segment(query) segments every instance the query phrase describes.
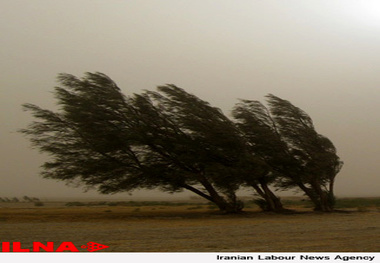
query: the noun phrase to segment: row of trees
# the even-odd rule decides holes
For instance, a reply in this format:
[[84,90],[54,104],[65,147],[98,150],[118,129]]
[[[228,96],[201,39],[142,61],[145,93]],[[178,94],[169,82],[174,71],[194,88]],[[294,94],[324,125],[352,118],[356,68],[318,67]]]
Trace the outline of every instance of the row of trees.
[[23,202],[40,202],[40,199],[38,198],[33,197],[23,196],[21,200],[19,198],[15,197],[11,198],[5,197],[0,197],[0,202],[10,202],[14,203]]
[[130,96],[125,96],[114,82],[103,73],[88,73],[81,79],[69,74],[60,74],[58,80],[61,85],[54,92],[59,108],[57,112],[47,110],[31,104],[23,104],[24,109],[30,111],[37,120],[20,132],[29,136],[33,146],[52,157],[43,166],[42,176],[89,187],[95,187],[102,193],[114,193],[133,190],[158,188],[167,192],[190,191],[214,203],[224,212],[240,212],[244,204],[235,196],[238,189],[249,188],[262,198],[267,210],[278,212],[284,211],[280,198],[275,194],[275,190],[297,189],[303,192],[313,203],[317,211],[332,211],[334,206],[334,180],[342,165],[334,146],[329,139],[316,132],[311,119],[306,113],[289,102],[273,95],[267,95],[267,106],[258,101],[242,100],[234,107],[231,119],[225,116],[221,110],[180,88],[173,85],[159,86],[156,91],[148,91]]

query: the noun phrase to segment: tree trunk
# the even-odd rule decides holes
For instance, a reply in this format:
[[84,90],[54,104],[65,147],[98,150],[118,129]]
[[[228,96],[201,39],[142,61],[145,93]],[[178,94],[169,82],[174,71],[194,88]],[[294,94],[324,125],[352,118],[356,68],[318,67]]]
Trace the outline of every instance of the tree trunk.
[[182,187],[202,197],[218,206],[218,208],[222,211],[226,211],[231,209],[228,209],[228,205],[226,201],[221,197],[219,196],[214,193],[212,195],[208,195],[197,189],[189,185],[185,184],[186,185],[182,185]]
[[273,212],[280,213],[284,211],[285,210],[280,200],[269,188],[267,184],[263,181],[262,181],[259,186],[258,184],[252,183],[251,185],[260,196],[266,201],[267,205],[267,211],[271,211]]
[[335,198],[334,189],[334,185],[335,177],[334,177],[330,179],[329,186],[328,199],[329,203],[332,208],[335,208],[336,199]]
[[195,188],[189,185],[185,184],[183,185],[182,186],[182,187],[202,197],[209,201],[214,202],[214,200],[210,196]]
[[261,206],[260,208],[265,211],[273,211],[273,207],[274,208],[271,201],[261,188],[256,184],[252,183],[253,184],[250,184],[255,190],[266,202],[267,207],[263,207]]
[[240,212],[243,208],[243,206],[241,202],[235,200],[232,202],[227,202],[215,189],[212,185],[203,174],[199,174],[199,176],[198,181],[204,186],[206,190],[209,194],[212,200],[218,207],[221,211],[228,213],[236,213]]
[[318,181],[318,180],[315,179],[313,180],[311,185],[314,190],[317,194],[319,198],[320,206],[322,212],[329,212],[333,211],[333,206],[329,201],[328,191],[324,191],[321,187],[321,185]]
[[307,195],[314,205],[314,210],[317,211],[322,211],[322,206],[319,198],[317,193],[315,193],[314,189],[311,189],[305,186],[302,182],[297,183],[297,184],[303,192]]
[[330,192],[329,191],[327,192],[322,189],[319,183],[315,180],[310,184],[311,188],[306,187],[303,183],[298,183],[298,185],[310,199],[313,202],[314,206],[314,211],[329,212],[333,211],[333,207],[334,205],[332,201],[333,198],[329,196]]

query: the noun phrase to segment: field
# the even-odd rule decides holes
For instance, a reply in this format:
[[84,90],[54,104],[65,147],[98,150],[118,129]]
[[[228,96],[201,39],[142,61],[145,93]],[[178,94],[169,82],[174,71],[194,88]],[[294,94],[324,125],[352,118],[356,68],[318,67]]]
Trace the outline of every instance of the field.
[[260,212],[257,207],[249,204],[245,213],[234,215],[221,214],[207,203],[135,202],[92,202],[86,203],[74,202],[68,203],[46,202],[44,206],[34,206],[28,203],[0,204],[0,242],[21,242],[23,248],[31,248],[33,241],[45,242],[52,241],[58,244],[64,241],[72,241],[78,248],[90,241],[108,245],[102,252],[380,252],[380,212],[378,203],[379,198],[360,202],[356,199],[348,200],[341,202],[341,211],[327,214],[312,212],[307,204],[289,200],[287,205],[298,212],[287,214],[276,214]]

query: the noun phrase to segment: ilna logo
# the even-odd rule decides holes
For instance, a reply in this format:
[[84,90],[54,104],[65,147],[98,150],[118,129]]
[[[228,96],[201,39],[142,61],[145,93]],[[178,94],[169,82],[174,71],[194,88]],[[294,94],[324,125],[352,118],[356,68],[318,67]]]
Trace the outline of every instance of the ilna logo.
[[[1,252],[57,252],[80,252],[76,246],[71,242],[62,242],[55,250],[54,246],[54,242],[47,242],[46,244],[39,242],[33,242],[33,246],[32,250],[30,249],[22,248],[21,242],[2,242],[2,248]],[[101,250],[110,247],[99,243],[92,242],[88,242],[86,245],[82,245],[81,248],[86,249],[90,252]]]

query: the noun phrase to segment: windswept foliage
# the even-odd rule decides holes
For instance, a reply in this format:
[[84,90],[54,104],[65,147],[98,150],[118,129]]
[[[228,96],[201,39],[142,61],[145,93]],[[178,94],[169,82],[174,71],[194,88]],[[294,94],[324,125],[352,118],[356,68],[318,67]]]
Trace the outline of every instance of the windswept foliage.
[[58,80],[61,86],[55,88],[54,94],[59,107],[56,112],[44,109],[32,104],[23,104],[24,109],[30,112],[37,119],[21,132],[29,137],[33,146],[51,157],[43,166],[42,175],[46,178],[51,178],[95,188],[102,193],[113,193],[143,188],[148,189],[158,188],[168,192],[176,192],[186,189],[216,204],[224,212],[239,212],[244,206],[238,199],[235,192],[241,187],[250,186],[264,199],[271,211],[282,211],[282,204],[270,188],[271,185],[278,188],[301,187],[310,198],[331,198],[334,179],[341,166],[333,144],[326,138],[316,133],[311,120],[305,113],[291,104],[272,95],[268,96],[269,109],[257,101],[241,101],[233,111],[236,123],[225,116],[221,110],[178,87],[171,85],[159,86],[156,91],[147,91],[129,96],[123,95],[119,87],[107,76],[101,73],[88,73],[81,79],[69,74],[60,74]]
[[113,81],[101,73],[88,73],[82,80],[71,75],[61,74],[58,79],[62,86],[55,89],[55,95],[60,107],[57,113],[26,103],[23,108],[29,111],[38,119],[21,132],[31,137],[32,144],[50,155],[52,159],[44,164],[43,177],[63,180],[97,188],[101,193],[113,193],[123,191],[129,191],[140,188],[155,188],[159,186],[162,190],[172,192],[187,189],[217,204],[222,211],[237,211],[242,209],[242,204],[237,200],[235,192],[239,186],[232,168],[239,160],[239,137],[234,135],[236,130],[232,122],[225,117],[219,109],[212,107],[207,103],[177,87],[171,85],[159,87],[158,92],[146,92],[140,95],[136,94],[130,97],[125,97]]
[[336,153],[336,149],[330,140],[322,135],[318,134],[315,129],[311,118],[303,111],[287,101],[270,94],[267,96],[269,108],[257,101],[249,101],[245,100],[237,104],[233,112],[234,117],[238,121],[238,125],[245,135],[253,152],[257,153],[272,169],[276,176],[277,186],[283,189],[298,187],[314,202],[316,210],[331,211],[334,205],[334,200],[333,189],[335,177],[342,167],[342,163]]

